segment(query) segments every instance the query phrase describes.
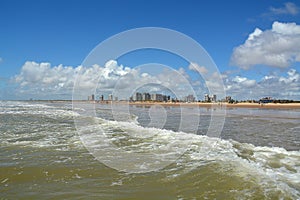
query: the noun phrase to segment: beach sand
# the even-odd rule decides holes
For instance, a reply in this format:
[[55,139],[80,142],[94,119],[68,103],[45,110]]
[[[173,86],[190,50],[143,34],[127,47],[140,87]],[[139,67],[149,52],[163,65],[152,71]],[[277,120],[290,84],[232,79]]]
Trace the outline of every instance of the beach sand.
[[[76,100],[72,102],[78,104],[84,103],[107,104],[111,104],[111,103],[115,104],[126,105],[149,106],[155,105],[168,106],[189,106],[194,107],[192,106],[205,107],[212,107],[243,108],[250,108],[281,109],[300,109],[300,103],[269,103],[265,104],[253,103],[233,103],[233,104],[221,102],[212,103],[200,102],[195,102],[187,103],[179,102],[175,103],[169,102],[139,102],[117,101],[105,101],[101,102],[97,101],[81,101],[83,100],[76,101]],[[46,102],[56,103],[71,102],[70,100],[64,101],[60,101],[56,100],[52,101],[48,100]],[[46,101],[42,101],[40,102],[44,102]]]
[[167,103],[161,102],[124,102],[122,103],[131,105],[150,106],[154,105],[169,106],[190,106],[209,107],[219,107],[238,108],[264,108],[269,109],[267,108],[274,109],[300,109],[300,103],[270,103],[266,104],[252,103],[238,103],[234,104],[224,103],[204,103],[200,102],[192,103],[173,103],[165,102]]

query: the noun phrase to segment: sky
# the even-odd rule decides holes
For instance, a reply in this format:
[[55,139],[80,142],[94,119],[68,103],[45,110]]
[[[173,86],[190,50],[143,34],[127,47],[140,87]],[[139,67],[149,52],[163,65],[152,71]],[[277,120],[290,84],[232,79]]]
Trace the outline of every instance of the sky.
[[[150,1],[124,0],[99,1],[85,0],[29,0],[25,1],[17,0],[0,0],[0,100],[31,99],[72,99],[75,84],[79,82],[90,89],[96,87],[95,92],[107,95],[114,92],[117,85],[135,84],[138,88],[148,83],[161,84],[160,75],[167,83],[165,87],[179,81],[167,70],[152,75],[150,71],[146,72],[136,67],[148,63],[161,63],[177,71],[182,77],[188,81],[198,99],[202,101],[204,93],[209,93],[214,78],[213,74],[207,75],[209,66],[180,58],[176,55],[163,51],[147,49],[126,54],[106,63],[97,63],[93,66],[83,66],[85,59],[96,46],[107,39],[115,35],[128,30],[145,27],[160,27],[177,31],[191,38],[201,45],[209,55],[215,64],[223,81],[223,88],[227,95],[239,100],[252,99],[258,99],[267,96],[279,99],[289,99],[300,100],[300,1],[274,1],[264,0],[242,1],[233,0],[191,1],[154,0]],[[82,88],[82,98],[94,91]]]

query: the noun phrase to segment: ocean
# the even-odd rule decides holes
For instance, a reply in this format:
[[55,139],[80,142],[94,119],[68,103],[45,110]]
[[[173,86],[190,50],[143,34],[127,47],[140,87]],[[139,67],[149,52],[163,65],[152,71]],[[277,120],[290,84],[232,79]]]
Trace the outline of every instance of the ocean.
[[[164,106],[130,105],[90,104],[86,107],[74,105],[70,102],[0,101],[0,199],[300,199],[300,109],[218,108],[213,109],[196,107]],[[220,122],[221,132],[215,137],[207,136],[208,130]]]

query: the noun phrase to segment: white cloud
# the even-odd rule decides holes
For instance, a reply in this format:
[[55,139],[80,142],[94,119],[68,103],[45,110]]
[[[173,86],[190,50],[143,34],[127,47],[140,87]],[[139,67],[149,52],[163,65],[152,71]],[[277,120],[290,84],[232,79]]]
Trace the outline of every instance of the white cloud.
[[180,67],[178,70],[179,75],[180,74],[187,79],[191,78],[188,76],[190,75],[188,75],[183,67]]
[[233,77],[229,77],[225,79],[224,80],[225,87],[227,95],[233,96],[234,98],[239,99],[243,99],[247,98],[251,99],[251,95],[249,98],[249,95],[254,88],[257,87],[257,82],[254,80],[249,79],[245,77],[240,76],[237,76]]
[[[61,65],[52,67],[50,63],[39,63],[28,61],[21,67],[21,72],[12,79],[12,82],[18,84],[18,86],[15,92],[23,96],[30,95],[36,98],[64,98],[71,99],[75,80],[80,86],[83,96],[91,94],[89,89],[95,89],[95,85],[98,89],[107,90],[112,89],[121,76],[125,77],[127,74],[131,74],[131,77],[138,72],[135,70],[127,67],[119,66],[116,61],[108,61],[104,67],[97,65],[88,68],[81,66],[75,67]],[[123,85],[125,88],[127,84],[133,83],[129,80],[124,79]]]
[[29,86],[37,85],[44,86],[58,86],[59,83],[69,81],[74,78],[72,77],[75,70],[71,67],[64,67],[61,65],[51,68],[51,64],[49,63],[42,63],[30,62],[28,61],[22,66],[21,73],[15,77],[15,81],[21,85],[22,87]]
[[289,99],[300,100],[300,76],[299,72],[295,69],[290,69],[284,76],[274,75],[265,75],[262,79],[258,81],[247,78],[242,76],[228,77],[224,80],[226,91],[227,94],[232,96],[237,99],[243,100],[248,99],[258,99],[267,96],[271,96],[275,98],[282,99]]
[[262,34],[262,31],[260,29],[256,28],[253,33],[250,34],[248,38],[249,41],[256,39],[254,38],[257,37]]
[[273,24],[272,29],[274,32],[285,35],[295,35],[300,34],[300,25],[298,25],[295,23],[284,23],[276,22],[276,20]]
[[[163,70],[156,74],[151,73],[138,68],[131,68],[120,65],[115,61],[109,61],[103,67],[96,65],[88,68],[81,66],[75,67],[59,65],[55,67],[48,63],[27,62],[23,65],[19,74],[11,79],[12,87],[9,88],[10,92],[16,96],[15,98],[30,99],[28,98],[41,99],[71,99],[75,80],[81,86],[77,88],[82,99],[86,99],[87,96],[95,92],[95,83],[97,88],[96,96],[102,94],[106,95],[113,93],[120,98],[128,98],[134,91],[140,87],[145,87],[144,89],[150,91],[155,92],[160,92],[161,88],[166,88],[177,92],[179,98],[191,93],[192,86],[200,100],[203,99],[203,95],[207,87],[217,94],[219,90],[224,89],[216,79],[217,74],[210,75],[211,78],[202,83],[199,79],[192,80],[182,67],[178,71],[170,70]],[[264,76],[261,80],[256,80],[243,76],[238,76],[231,72],[226,72],[220,76],[224,81],[225,88],[227,95],[230,95],[237,99],[258,99],[265,96],[272,96],[275,98],[296,99],[300,100],[300,73],[295,69],[289,69],[286,74],[281,76],[274,74]],[[223,98],[222,95],[218,95],[218,99]],[[4,95],[9,95],[7,91]]]
[[270,7],[270,14],[279,15],[283,14],[296,15],[299,13],[299,9],[295,4],[291,2],[288,2],[284,4],[284,7],[278,8]]
[[3,62],[3,58],[1,56],[0,59],[0,63]]
[[204,66],[200,66],[196,63],[191,62],[189,66],[188,67],[189,70],[195,71],[201,74],[207,74],[208,72],[208,71]]
[[[292,69],[287,72],[288,76],[289,77],[280,77],[279,80],[280,82],[284,82],[286,84],[299,83],[300,79],[299,73],[296,73],[298,72],[294,69]],[[299,91],[300,93],[300,90]]]
[[231,57],[231,64],[238,66],[243,69],[248,69],[252,66],[257,65],[265,65],[278,68],[286,68],[295,62],[299,62],[300,58],[300,26],[295,23],[286,23],[274,22],[271,30],[267,30],[263,31],[257,28],[249,36],[245,43],[235,48]]
[[[86,99],[87,96],[96,92],[96,96],[102,94],[107,95],[112,93],[118,95],[119,99],[127,98],[138,88],[148,84],[156,84],[161,85],[166,88],[170,88],[179,94],[182,95],[189,91],[191,88],[188,78],[188,76],[182,68],[178,71],[172,70],[163,70],[155,74],[151,73],[147,73],[147,69],[151,71],[150,68],[145,69],[124,67],[113,60],[106,63],[103,67],[96,65],[89,67],[80,66],[76,67],[66,66],[61,65],[52,67],[50,63],[39,63],[28,61],[23,65],[19,74],[12,78],[12,83],[16,84],[16,88],[14,92],[20,98],[26,99],[30,98],[41,99],[71,99],[73,94],[73,88],[75,92],[74,99]],[[74,88],[74,83],[76,84]]]
[[244,77],[237,76],[232,79],[232,80],[237,83],[240,83],[248,79],[245,77]]

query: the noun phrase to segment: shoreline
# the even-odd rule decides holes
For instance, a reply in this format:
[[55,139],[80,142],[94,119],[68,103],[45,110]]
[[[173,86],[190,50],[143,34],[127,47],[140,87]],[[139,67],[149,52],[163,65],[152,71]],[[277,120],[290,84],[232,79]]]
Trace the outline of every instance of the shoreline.
[[208,108],[212,107],[217,108],[250,108],[271,109],[300,109],[300,103],[268,103],[264,104],[254,103],[236,103],[232,104],[225,102],[208,103],[204,102],[192,102],[188,103],[178,102],[174,103],[170,102],[140,102],[118,101],[105,101],[101,102],[97,101],[77,100],[71,101],[73,100],[35,100],[31,101],[29,100],[25,100],[25,102],[29,102],[58,103],[62,103],[71,102],[79,103],[100,104],[98,105],[105,104],[103,105],[109,104],[113,104],[143,106],[151,106],[155,105],[164,106],[172,106],[176,107],[178,106],[193,107],[197,106],[198,107],[204,107]]
[[196,107],[212,108],[210,107],[217,108],[251,108],[270,109],[300,109],[300,103],[269,103],[265,104],[253,103],[237,103],[233,104],[222,102],[211,103],[199,102],[184,103],[182,102],[173,103],[171,102],[138,102],[118,101],[106,101],[102,102],[90,102],[88,103],[103,104],[118,104],[122,105],[143,106],[152,106],[154,105],[176,107],[180,106],[189,107]]
[[189,106],[193,107],[196,106],[201,107],[205,107],[210,108],[208,107],[233,108],[253,108],[272,109],[300,109],[300,103],[269,103],[265,104],[251,103],[241,103],[231,104],[222,102],[218,103],[192,103],[173,103],[153,102],[130,102],[127,104],[131,105],[150,106],[154,105],[169,106],[185,106],[189,107]]

